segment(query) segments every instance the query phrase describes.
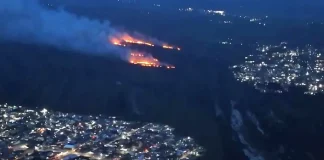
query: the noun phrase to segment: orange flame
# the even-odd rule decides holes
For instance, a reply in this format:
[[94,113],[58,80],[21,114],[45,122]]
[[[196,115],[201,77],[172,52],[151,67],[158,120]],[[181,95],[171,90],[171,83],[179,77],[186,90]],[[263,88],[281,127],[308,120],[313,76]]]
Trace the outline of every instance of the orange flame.
[[176,68],[172,65],[166,64],[159,62],[159,60],[155,58],[150,55],[145,54],[136,52],[132,52],[130,55],[129,60],[129,62],[133,64],[137,64],[146,67],[166,67],[167,69],[171,69]]
[[153,47],[154,45],[153,43],[144,41],[144,40],[137,39],[127,34],[124,34],[118,37],[111,37],[110,39],[111,43],[113,43],[115,45],[125,46],[126,45],[122,43],[129,43],[134,44],[145,45]]
[[[115,36],[114,37],[110,37],[110,42],[115,45],[122,46],[126,46],[126,44],[133,44],[144,45],[153,47],[156,45],[152,43],[154,42],[148,42],[150,41],[143,40],[136,38],[133,37],[125,33],[124,34]],[[160,46],[165,49],[175,49],[179,51],[182,50],[178,47],[175,47],[170,45],[164,44],[163,45],[159,44],[157,45]]]
[[[140,65],[146,67],[164,67],[168,69],[173,69],[176,67],[175,66],[160,62],[159,61],[159,60],[153,57],[149,54],[146,54],[138,52],[131,52],[128,60],[131,64],[135,64]],[[150,42],[143,40],[138,39],[131,36],[125,33],[125,34],[109,37],[109,41],[114,45],[127,47],[125,46],[128,44],[134,44],[145,45],[153,47],[156,46],[151,42]],[[164,44],[162,46],[160,42],[159,46],[166,49],[176,49],[180,51],[181,49],[178,47],[176,47]]]

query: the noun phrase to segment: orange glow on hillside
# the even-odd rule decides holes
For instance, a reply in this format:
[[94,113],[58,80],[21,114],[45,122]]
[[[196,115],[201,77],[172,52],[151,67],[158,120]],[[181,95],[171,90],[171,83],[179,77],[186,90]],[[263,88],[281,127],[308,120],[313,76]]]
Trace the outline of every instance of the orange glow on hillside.
[[130,55],[129,60],[130,63],[140,65],[146,67],[166,67],[167,69],[171,69],[175,68],[174,66],[167,64],[166,64],[159,62],[159,60],[155,58],[150,55],[145,54],[136,52],[132,52]]
[[[182,50],[178,47],[172,46],[160,41],[151,39],[150,38],[146,38],[146,40],[138,38],[133,37],[126,33],[122,33],[124,34],[117,34],[108,38],[108,42],[112,44],[117,46],[121,46],[125,47],[129,45],[130,44],[144,45],[148,46],[153,47],[156,45],[165,49],[174,49],[179,51]],[[152,56],[152,55],[139,52],[133,52],[131,51],[129,55],[128,60],[129,63],[139,65],[145,67],[155,67],[157,68],[164,67],[168,69],[173,69],[176,67],[175,66],[168,64],[160,62],[159,60],[153,57]],[[154,41],[156,44],[152,43]],[[142,37],[144,36],[139,36]]]
[[153,44],[155,43],[148,41],[150,40],[145,40],[138,38],[133,37],[128,34],[125,33],[120,35],[114,36],[109,38],[109,41],[113,44],[119,46],[126,46],[128,44],[133,44],[144,45],[152,47],[157,46],[155,45],[160,46],[165,49],[175,49],[179,51],[182,50],[178,47],[177,47],[165,44],[161,44],[164,42],[156,42],[159,44]]
[[131,36],[127,34],[124,34],[118,37],[112,37],[110,38],[110,42],[114,44],[114,45],[118,45],[122,46],[121,45],[125,46],[125,42],[127,45],[127,43],[134,44],[145,45],[153,47],[155,45],[151,42],[149,42],[142,40],[132,37]]

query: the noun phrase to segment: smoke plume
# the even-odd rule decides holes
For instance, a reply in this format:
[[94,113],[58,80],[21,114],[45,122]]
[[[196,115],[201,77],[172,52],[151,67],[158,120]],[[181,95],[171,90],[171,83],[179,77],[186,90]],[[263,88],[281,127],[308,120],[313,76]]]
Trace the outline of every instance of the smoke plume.
[[62,9],[56,10],[45,9],[37,0],[0,0],[0,39],[26,43],[41,44],[50,45],[58,48],[75,50],[89,53],[106,54],[110,54],[114,53],[119,55],[123,52],[118,47],[114,46],[107,42],[107,37],[108,37],[115,32],[108,21],[91,20],[85,17],[80,17]]

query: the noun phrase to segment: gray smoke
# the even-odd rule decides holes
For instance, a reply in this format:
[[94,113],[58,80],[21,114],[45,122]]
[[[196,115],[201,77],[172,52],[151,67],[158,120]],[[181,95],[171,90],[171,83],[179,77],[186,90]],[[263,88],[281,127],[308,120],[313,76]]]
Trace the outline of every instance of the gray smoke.
[[102,22],[98,20],[91,20],[85,17],[79,17],[62,9],[58,10],[50,10],[45,8],[36,0],[0,0],[0,39],[26,43],[32,43],[50,45],[59,48],[70,49],[89,53],[112,54],[120,55],[124,52],[107,42],[107,38],[116,31],[111,27],[109,22],[107,21]]

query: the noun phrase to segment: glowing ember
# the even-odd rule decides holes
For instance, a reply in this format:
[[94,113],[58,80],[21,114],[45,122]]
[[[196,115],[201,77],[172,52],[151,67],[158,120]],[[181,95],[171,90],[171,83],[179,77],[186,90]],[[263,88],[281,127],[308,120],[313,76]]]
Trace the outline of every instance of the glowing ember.
[[137,64],[146,67],[166,67],[167,69],[171,69],[175,68],[174,66],[167,64],[166,64],[159,62],[159,60],[151,56],[151,55],[139,53],[137,52],[133,52],[130,54],[129,61],[129,62],[133,64]]

